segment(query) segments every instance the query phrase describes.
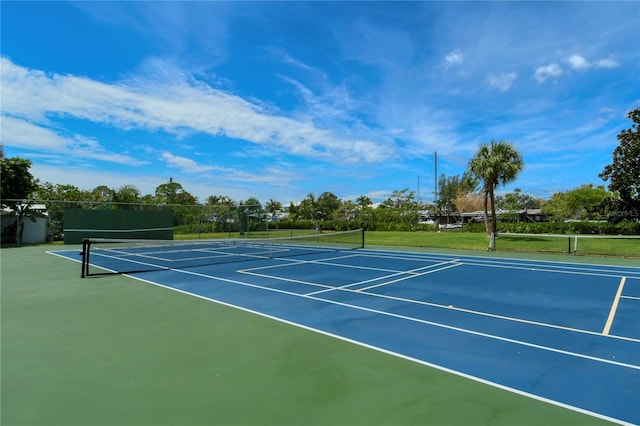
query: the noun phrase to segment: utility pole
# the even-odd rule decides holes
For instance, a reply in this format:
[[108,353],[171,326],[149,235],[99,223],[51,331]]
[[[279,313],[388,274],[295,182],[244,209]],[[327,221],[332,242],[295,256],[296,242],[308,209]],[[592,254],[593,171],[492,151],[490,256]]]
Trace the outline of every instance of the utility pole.
[[436,226],[439,227],[439,211],[437,203],[438,201],[438,181],[437,158],[437,151],[434,151],[434,212],[436,220]]
[[438,198],[438,179],[437,160],[437,151],[434,151],[434,180],[435,184],[434,199],[434,203],[436,203]]

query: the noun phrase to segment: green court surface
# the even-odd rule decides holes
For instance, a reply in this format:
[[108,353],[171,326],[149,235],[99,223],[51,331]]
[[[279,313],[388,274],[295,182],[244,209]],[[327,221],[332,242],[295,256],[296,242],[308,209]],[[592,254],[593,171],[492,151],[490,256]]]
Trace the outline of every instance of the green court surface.
[[121,276],[80,279],[80,264],[45,253],[62,247],[44,245],[1,249],[1,425],[13,425],[544,425],[586,425],[607,424],[603,420],[533,399],[388,354],[223,305]]

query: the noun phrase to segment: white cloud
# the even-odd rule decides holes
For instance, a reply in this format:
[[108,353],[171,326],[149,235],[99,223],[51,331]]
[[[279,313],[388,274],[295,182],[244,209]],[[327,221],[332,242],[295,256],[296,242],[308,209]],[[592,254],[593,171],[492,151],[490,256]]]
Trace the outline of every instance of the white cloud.
[[619,66],[619,63],[612,59],[608,58],[606,59],[601,59],[595,62],[595,67],[600,68],[614,68]]
[[585,58],[581,56],[576,54],[567,59],[572,68],[577,70],[580,71],[586,71],[589,67],[590,69],[591,65]]
[[363,162],[372,163],[385,161],[392,151],[387,141],[340,135],[336,130],[317,127],[310,120],[300,120],[276,114],[267,107],[212,87],[178,71],[173,71],[170,65],[155,63],[163,68],[155,75],[150,71],[142,78],[134,78],[116,83],[105,83],[71,75],[47,74],[40,71],[27,69],[14,64],[6,58],[1,58],[3,111],[14,116],[27,118],[34,123],[45,124],[57,117],[69,117],[126,130],[134,129],[161,130],[179,135],[186,129],[215,136],[223,135],[233,139],[245,140],[277,151],[310,158],[347,163]]
[[2,141],[4,145],[24,149],[53,152],[67,156],[68,161],[89,159],[136,166],[145,164],[148,162],[139,160],[127,155],[107,151],[97,140],[80,135],[64,135],[51,128],[33,123],[27,120],[3,115],[0,122],[0,126],[2,130]]
[[462,64],[464,62],[464,58],[462,53],[460,49],[456,49],[445,56],[443,61],[443,65],[445,69],[448,69],[453,66]]
[[578,71],[585,71],[591,68],[614,68],[620,65],[616,61],[610,58],[600,59],[593,62],[590,62],[580,55],[575,54],[568,58],[568,62],[572,68]]
[[498,75],[489,75],[488,78],[489,86],[497,89],[502,92],[508,91],[513,85],[513,84],[517,78],[517,72],[511,72],[509,73],[502,73]]
[[548,65],[536,68],[533,78],[537,80],[539,83],[543,83],[545,81],[549,78],[556,77],[562,74],[563,72],[562,68],[556,63],[552,63]]
[[290,165],[285,168],[276,166],[269,166],[264,168],[256,169],[254,173],[236,168],[227,167],[216,165],[206,165],[200,164],[189,158],[174,155],[168,152],[162,152],[159,157],[165,161],[168,166],[176,168],[187,175],[197,174],[204,179],[214,179],[218,182],[237,183],[257,183],[275,185],[283,185],[299,179],[304,176],[304,172],[297,170]]
[[167,152],[161,153],[161,158],[166,162],[168,166],[178,168],[182,171],[188,173],[199,173],[213,170],[215,168],[212,166],[201,165],[194,161],[190,159],[184,157],[176,156]]

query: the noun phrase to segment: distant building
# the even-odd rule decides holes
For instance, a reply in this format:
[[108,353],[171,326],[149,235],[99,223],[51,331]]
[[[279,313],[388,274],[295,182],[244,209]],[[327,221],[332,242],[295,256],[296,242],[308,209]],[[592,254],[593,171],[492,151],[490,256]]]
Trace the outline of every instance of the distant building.
[[42,243],[47,241],[49,237],[48,222],[48,215],[46,205],[42,204],[32,204],[29,208],[27,214],[20,219],[20,223],[18,224],[18,217],[15,211],[3,205],[0,211],[0,225],[3,242],[8,241],[15,241],[16,226],[20,226],[22,229],[21,243]]
[[[519,210],[499,210],[495,213],[499,222],[548,222],[551,216],[545,213],[543,213],[541,209],[523,209]],[[456,213],[452,213],[449,215],[442,215],[438,218],[440,224],[452,223],[461,224],[480,222],[484,222],[484,212],[480,210],[480,211]],[[487,211],[490,218],[491,216],[491,211]]]

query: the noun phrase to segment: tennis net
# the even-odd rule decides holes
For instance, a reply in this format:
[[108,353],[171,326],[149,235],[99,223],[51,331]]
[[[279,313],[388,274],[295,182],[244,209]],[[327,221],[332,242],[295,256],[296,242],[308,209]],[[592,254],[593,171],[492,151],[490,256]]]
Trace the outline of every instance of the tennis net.
[[605,235],[575,234],[571,235],[549,234],[498,233],[496,241],[496,247],[501,250],[579,255],[610,256],[636,258],[640,257],[640,235]]
[[100,238],[83,240],[82,253],[82,278],[97,275],[118,274],[144,272],[173,269],[181,269],[243,261],[301,256],[311,256],[329,251],[358,249],[364,247],[364,230],[358,230],[276,238],[209,239],[205,240],[151,240],[129,239],[108,239]]

